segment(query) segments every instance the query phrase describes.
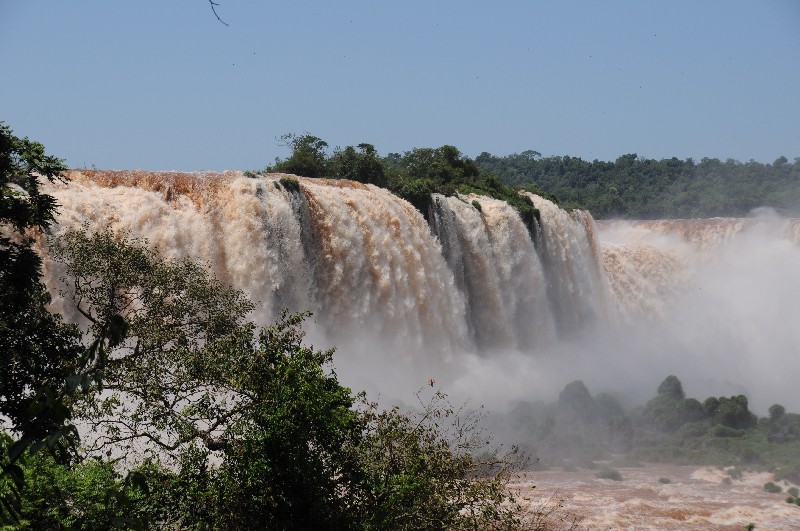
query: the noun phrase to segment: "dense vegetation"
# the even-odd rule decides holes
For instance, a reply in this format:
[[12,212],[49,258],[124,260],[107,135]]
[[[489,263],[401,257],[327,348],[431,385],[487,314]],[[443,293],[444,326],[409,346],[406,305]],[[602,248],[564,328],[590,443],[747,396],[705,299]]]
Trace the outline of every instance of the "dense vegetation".
[[[305,344],[301,326],[305,315],[284,313],[275,324],[259,329],[246,318],[253,305],[243,293],[226,286],[191,261],[165,261],[126,234],[70,232],[48,236],[51,255],[63,265],[62,294],[86,324],[79,331],[45,309],[50,298],[40,280],[40,261],[33,249],[34,240],[52,221],[56,202],[39,191],[39,178],[58,179],[64,163],[45,154],[42,145],[17,137],[5,125],[0,130],[0,253],[0,337],[5,369],[0,372],[0,405],[5,433],[0,432],[0,523],[13,529],[98,529],[123,528],[238,529],[515,529],[528,524],[543,528],[542,513],[525,511],[505,485],[524,459],[514,449],[502,454],[479,429],[479,414],[451,406],[443,394],[420,395],[419,407],[410,411],[384,410],[339,383],[332,365],[333,350],[319,351]],[[72,422],[83,426],[81,438]]]
[[613,162],[585,161],[578,157],[543,157],[536,151],[525,152],[499,157],[484,152],[474,160],[481,171],[498,175],[505,184],[519,187],[534,183],[544,191],[556,196],[563,206],[588,209],[596,218],[617,217],[639,219],[687,218],[725,216],[745,216],[756,207],[771,207],[785,214],[796,215],[800,212],[800,157],[791,162],[782,156],[769,165],[753,161],[743,163],[730,159],[723,161],[713,158],[704,158],[698,162],[674,158],[658,160],[640,158],[635,154],[622,155]]
[[585,208],[598,218],[616,217],[638,219],[682,218],[748,215],[756,207],[770,207],[790,216],[800,214],[800,157],[791,162],[783,155],[771,164],[704,158],[699,162],[689,159],[641,159],[635,154],[622,155],[613,162],[585,161],[578,157],[542,157],[540,153],[531,150],[500,157],[484,152],[474,159],[464,156],[457,148],[447,145],[436,148],[416,148],[402,154],[392,152],[382,158],[371,144],[335,148],[329,155],[327,142],[315,136],[286,134],[282,140],[293,150],[285,160],[277,159],[266,171],[284,172],[301,176],[349,179],[386,188],[408,200],[427,216],[431,192],[447,195],[476,193],[504,200],[513,205],[526,219],[536,211],[527,199],[515,193],[521,188],[550,198],[565,208]]
[[[504,200],[513,206],[520,214],[523,220],[530,227],[537,212],[529,198],[518,194],[518,188],[506,185],[492,174],[480,171],[474,160],[461,154],[457,148],[447,145],[436,148],[416,148],[403,154],[391,153],[385,157],[380,157],[373,145],[361,143],[356,147],[336,148],[329,156],[326,142],[310,134],[298,135],[287,134],[282,138],[292,151],[286,159],[276,159],[274,164],[266,168],[265,172],[282,172],[306,177],[346,179],[387,188],[412,204],[428,219],[433,194],[452,195],[458,194],[467,195],[472,193]],[[542,193],[534,184],[525,188],[534,193]]]
[[631,464],[637,460],[673,463],[735,467],[734,475],[744,469],[774,471],[775,478],[800,483],[800,414],[787,413],[782,405],[776,404],[769,409],[769,417],[759,418],[749,410],[747,398],[742,395],[727,397],[709,397],[702,401],[686,397],[679,379],[671,374],[660,384],[654,397],[644,405],[625,409],[613,395],[604,392],[593,397],[581,380],[566,385],[555,403],[519,403],[502,422],[522,428],[517,435],[529,451],[540,458],[539,466],[596,467],[594,461],[611,459],[623,453]]

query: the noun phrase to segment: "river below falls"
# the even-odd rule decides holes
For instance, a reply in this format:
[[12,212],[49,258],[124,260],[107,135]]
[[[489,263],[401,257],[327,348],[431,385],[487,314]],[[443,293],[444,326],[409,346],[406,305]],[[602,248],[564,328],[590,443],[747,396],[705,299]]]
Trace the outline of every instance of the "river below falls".
[[[622,481],[596,478],[597,470],[579,469],[572,471],[557,469],[524,473],[512,486],[534,510],[545,501],[563,500],[553,516],[575,515],[579,520],[579,529],[621,529],[742,530],[750,523],[754,523],[757,530],[800,530],[800,506],[786,503],[788,483],[779,482],[784,492],[776,494],[765,492],[762,486],[773,478],[769,473],[746,473],[739,479],[726,480],[728,473],[718,468],[656,464],[648,464],[642,467],[616,468],[622,476]],[[664,477],[670,482],[659,482]]]

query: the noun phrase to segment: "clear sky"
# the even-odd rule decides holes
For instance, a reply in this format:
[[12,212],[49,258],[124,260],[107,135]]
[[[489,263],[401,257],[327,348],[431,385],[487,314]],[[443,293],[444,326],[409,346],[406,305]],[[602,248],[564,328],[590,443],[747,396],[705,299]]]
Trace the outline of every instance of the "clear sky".
[[275,139],[285,132],[312,132],[335,147],[370,142],[383,154],[451,143],[472,157],[485,150],[498,156],[533,148],[543,154],[610,160],[629,152],[645,157],[712,157],[771,162],[779,156],[800,157],[800,2],[793,0],[755,1],[571,1],[367,0],[313,1],[219,0],[218,13],[230,26],[218,23],[206,0],[0,0],[0,117],[19,135],[35,138],[74,167],[198,170],[207,169],[259,169],[286,152]]

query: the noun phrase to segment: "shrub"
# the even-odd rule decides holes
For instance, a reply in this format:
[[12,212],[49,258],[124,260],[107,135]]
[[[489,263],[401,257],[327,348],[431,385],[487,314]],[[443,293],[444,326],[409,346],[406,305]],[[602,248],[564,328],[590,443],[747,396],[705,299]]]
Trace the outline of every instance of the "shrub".
[[601,479],[607,479],[617,481],[622,481],[622,477],[620,473],[615,468],[605,467],[598,472],[595,476]]
[[795,487],[791,487],[787,489],[787,493],[792,496],[795,497],[796,497],[800,496],[800,491],[797,490],[799,489]]
[[676,376],[670,375],[660,384],[657,390],[658,395],[664,395],[676,400],[683,400],[685,397],[681,382],[679,380]]
[[288,191],[296,193],[300,191],[300,185],[299,181],[295,178],[289,177],[281,177],[278,182]]
[[773,493],[778,493],[782,492],[782,488],[778,485],[773,482],[768,482],[764,484],[763,489],[768,492]]
[[410,203],[427,218],[432,201],[431,195],[432,191],[428,183],[421,179],[411,179],[406,181],[396,190],[396,194]]
[[661,477],[658,479],[659,483],[666,484],[672,483],[671,482],[670,478],[662,477]]
[[474,200],[471,203],[472,205],[478,212],[482,212],[482,208],[480,203],[476,200]]
[[770,419],[774,421],[779,419],[785,415],[785,408],[781,405],[777,404],[773,404],[768,410]]
[[719,406],[719,400],[715,397],[708,397],[703,403],[703,408],[706,414],[706,416],[711,417],[715,415],[716,411]]
[[711,437],[733,438],[745,436],[745,430],[740,430],[734,429],[724,425],[718,424],[710,431]]
[[744,429],[754,427],[757,422],[756,417],[749,411],[747,398],[743,395],[728,397],[720,397],[718,406],[715,412],[715,418],[722,424],[731,428]]
[[787,480],[791,482],[796,484],[800,483],[800,462],[789,466],[779,468],[775,471],[774,476],[775,480]]

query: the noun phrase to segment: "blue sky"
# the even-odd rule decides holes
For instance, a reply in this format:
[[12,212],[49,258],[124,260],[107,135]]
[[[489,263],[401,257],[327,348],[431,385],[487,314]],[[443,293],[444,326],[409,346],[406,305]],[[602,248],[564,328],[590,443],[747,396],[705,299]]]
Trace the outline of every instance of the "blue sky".
[[311,132],[336,147],[370,141],[382,154],[451,143],[472,157],[485,150],[498,156],[533,148],[546,155],[569,155],[610,161],[627,152],[646,157],[712,157],[771,162],[779,156],[800,157],[800,1],[537,2],[529,1],[311,1],[219,0],[218,13],[230,26],[219,24],[205,0],[80,1],[0,0],[0,117],[19,135],[35,138],[74,167],[198,170],[207,169],[259,169],[286,152],[275,139],[285,132]]

